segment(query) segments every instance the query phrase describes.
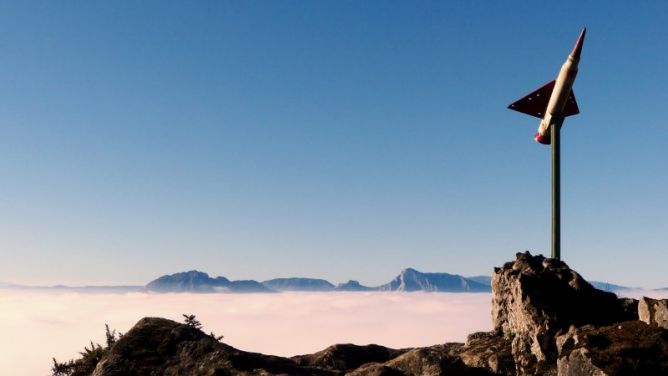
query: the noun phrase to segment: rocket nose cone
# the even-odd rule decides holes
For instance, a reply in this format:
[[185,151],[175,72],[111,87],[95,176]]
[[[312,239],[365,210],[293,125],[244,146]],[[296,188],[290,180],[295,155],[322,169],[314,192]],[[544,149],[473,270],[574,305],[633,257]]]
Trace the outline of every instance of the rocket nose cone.
[[586,31],[586,26],[581,32],[575,44],[571,53],[571,55],[574,59],[579,60],[581,55],[582,47],[584,42]]

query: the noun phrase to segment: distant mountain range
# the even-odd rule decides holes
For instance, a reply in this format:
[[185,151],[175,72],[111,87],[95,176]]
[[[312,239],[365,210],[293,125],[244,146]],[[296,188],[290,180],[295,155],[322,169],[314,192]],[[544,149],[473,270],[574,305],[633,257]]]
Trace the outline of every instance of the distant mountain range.
[[[385,284],[373,287],[365,286],[354,280],[335,285],[323,279],[309,278],[276,278],[260,282],[253,280],[237,280],[233,281],[221,276],[213,278],[206,273],[194,270],[162,276],[150,282],[144,286],[48,286],[24,286],[5,283],[0,284],[0,288],[8,288],[30,290],[68,291],[90,293],[118,293],[148,291],[165,293],[170,292],[219,293],[266,293],[288,291],[303,291],[318,292],[341,291],[398,291],[411,292],[415,291],[436,292],[491,292],[491,276],[480,276],[464,277],[460,275],[444,273],[424,273],[411,268],[403,269],[393,280]],[[603,282],[591,281],[592,286],[605,291],[617,292],[636,289],[629,287]]]
[[256,281],[250,280],[245,280],[231,281],[224,277],[220,276],[212,279],[207,273],[193,270],[194,271],[183,272],[170,275],[166,275],[150,282],[145,286],[146,290],[158,292],[191,292],[202,293],[225,292],[272,292],[273,290]]
[[352,280],[335,286],[335,285],[323,279],[303,278],[280,278],[268,280],[262,282],[250,281],[231,281],[224,277],[211,278],[207,273],[199,271],[191,271],[162,276],[146,285],[146,290],[160,292],[268,292],[295,291],[402,291],[410,292],[415,291],[442,292],[491,292],[490,284],[481,283],[461,276],[444,273],[423,273],[411,268],[404,270],[390,282],[376,287],[363,286],[358,281]]

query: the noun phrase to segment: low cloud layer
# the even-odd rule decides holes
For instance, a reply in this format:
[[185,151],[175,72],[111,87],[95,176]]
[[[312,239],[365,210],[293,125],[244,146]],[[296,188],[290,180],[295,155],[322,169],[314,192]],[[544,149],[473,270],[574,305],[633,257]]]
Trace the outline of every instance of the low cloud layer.
[[431,345],[446,342],[463,342],[470,332],[491,330],[491,294],[419,293],[289,293],[267,294],[91,294],[18,291],[0,288],[0,353],[3,359],[0,363],[0,375],[14,375],[43,376],[49,373],[52,356],[62,361],[75,357],[89,341],[104,343],[104,324],[123,332],[128,331],[136,321],[145,316],[157,316],[182,321],[182,313],[195,314],[204,325],[204,330],[225,336],[224,342],[244,350],[287,356],[315,352],[335,343],[378,344],[396,348]]
[[53,356],[62,361],[75,357],[89,341],[104,343],[104,323],[124,333],[137,321],[144,316],[159,316],[181,321],[181,313],[195,314],[204,325],[204,330],[225,336],[224,342],[244,350],[287,356],[315,352],[335,343],[380,344],[391,347],[423,346],[450,341],[463,341],[469,332],[491,329],[489,294],[405,293],[292,293],[266,294],[89,294],[34,292],[0,290],[0,352],[3,358],[0,367],[0,375],[47,375]]

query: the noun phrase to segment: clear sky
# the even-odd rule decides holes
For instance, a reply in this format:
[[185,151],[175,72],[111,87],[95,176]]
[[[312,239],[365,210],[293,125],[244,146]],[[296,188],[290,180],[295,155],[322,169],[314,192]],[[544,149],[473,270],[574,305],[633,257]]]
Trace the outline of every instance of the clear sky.
[[194,269],[234,279],[261,279],[285,276],[323,277],[335,283],[354,278],[371,285],[386,282],[404,268],[469,275],[486,274],[521,250],[550,253],[549,148],[532,141],[538,120],[506,109],[507,104],[555,78],[582,27],[589,27],[575,90],[582,114],[567,119],[563,132],[563,259],[586,277],[642,287],[668,287],[668,171],[668,26],[668,2],[657,2],[330,1],[213,1],[209,2],[129,1],[0,2],[0,281],[29,284],[142,284],[162,274]]

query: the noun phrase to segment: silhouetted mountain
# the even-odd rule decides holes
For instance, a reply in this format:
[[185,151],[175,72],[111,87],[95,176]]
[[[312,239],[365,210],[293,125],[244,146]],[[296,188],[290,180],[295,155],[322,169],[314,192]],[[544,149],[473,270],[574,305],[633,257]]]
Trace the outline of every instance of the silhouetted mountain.
[[224,292],[264,292],[287,291],[372,291],[376,290],[385,291],[419,291],[442,292],[490,292],[492,287],[461,276],[444,273],[422,273],[410,268],[405,270],[391,282],[377,287],[367,287],[354,280],[335,286],[324,279],[302,278],[278,278],[265,281],[261,283],[253,280],[231,281],[224,277],[211,278],[207,273],[196,271],[184,272],[163,276],[146,284],[146,290],[158,292],[192,292],[201,293]]
[[224,277],[211,278],[206,272],[194,271],[178,273],[170,275],[166,275],[148,283],[146,286],[146,290],[158,292],[194,292],[201,293],[224,292],[246,293],[251,292],[273,292],[257,281],[249,280],[231,281]]
[[327,281],[322,279],[302,278],[277,278],[262,282],[263,285],[270,289],[277,291],[331,291],[335,289],[334,285]]
[[348,282],[339,284],[335,289],[337,291],[371,291],[375,289],[373,288],[361,285],[358,281],[354,280],[349,280]]
[[454,275],[446,273],[423,273],[411,268],[402,271],[395,279],[388,283],[378,287],[379,290],[386,291],[409,291],[448,292],[487,292],[491,291],[491,287],[468,279],[459,275]]
[[206,273],[193,270],[191,271],[178,273],[170,275],[165,275],[153,281],[149,282],[146,286],[147,290],[159,292],[215,292],[219,288],[227,287],[230,281],[224,277],[212,278]]

